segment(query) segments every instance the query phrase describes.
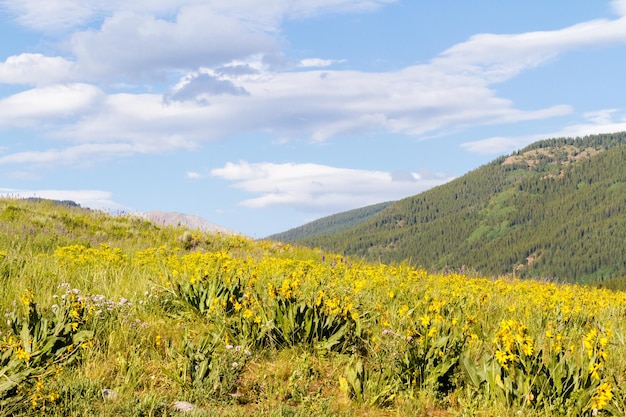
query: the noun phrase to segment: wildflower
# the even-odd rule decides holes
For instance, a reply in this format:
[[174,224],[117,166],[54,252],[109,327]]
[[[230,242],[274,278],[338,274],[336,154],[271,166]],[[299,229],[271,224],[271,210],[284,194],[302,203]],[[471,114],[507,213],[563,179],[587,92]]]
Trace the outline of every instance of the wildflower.
[[612,390],[612,386],[608,383],[603,383],[598,387],[594,396],[591,400],[591,408],[594,410],[602,410],[605,406],[609,404],[609,403],[613,397]]
[[496,359],[503,368],[508,369],[508,365],[509,357],[507,353],[501,350],[496,350],[495,355]]
[[523,343],[521,347],[522,352],[527,356],[528,356],[532,355],[534,351],[532,339],[528,338],[523,342]]
[[598,334],[598,332],[596,328],[592,329],[585,335],[584,340],[584,346],[587,352],[588,357],[591,358],[594,356],[595,350],[595,341]]
[[15,357],[18,359],[28,363],[30,361],[31,357],[30,353],[26,352],[23,348],[18,348],[18,349],[15,354]]
[[600,364],[595,362],[591,362],[589,366],[589,373],[593,379],[597,380],[598,381],[601,379],[598,371],[602,370],[603,366]]
[[400,316],[404,316],[407,313],[409,309],[408,305],[404,304],[399,310],[398,313]]
[[33,302],[34,296],[31,290],[29,289],[27,292],[23,294],[21,298],[21,302],[26,306],[28,306]]
[[428,337],[434,337],[437,333],[437,328],[435,326],[431,326],[428,333]]
[[608,338],[606,337],[601,337],[600,340],[600,345],[603,349],[604,348],[608,345]]

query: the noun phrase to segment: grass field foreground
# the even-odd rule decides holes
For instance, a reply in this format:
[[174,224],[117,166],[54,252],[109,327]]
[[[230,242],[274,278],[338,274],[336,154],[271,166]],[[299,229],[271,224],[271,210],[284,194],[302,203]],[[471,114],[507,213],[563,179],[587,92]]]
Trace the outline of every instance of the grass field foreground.
[[103,416],[178,416],[186,406],[190,415],[217,416],[377,416],[400,415],[449,416],[515,416],[626,415],[624,375],[626,363],[625,328],[626,294],[588,287],[505,278],[489,279],[455,273],[439,274],[402,265],[375,264],[269,241],[255,241],[239,236],[204,234],[177,228],[159,228],[132,216],[114,216],[51,203],[8,199],[0,200],[0,307],[4,315],[0,328],[0,415]]

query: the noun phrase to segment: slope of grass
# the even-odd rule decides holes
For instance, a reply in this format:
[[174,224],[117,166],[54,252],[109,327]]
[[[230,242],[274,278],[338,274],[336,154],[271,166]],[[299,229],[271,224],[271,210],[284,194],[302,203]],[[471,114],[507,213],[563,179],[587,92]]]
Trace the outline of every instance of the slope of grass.
[[233,236],[200,234],[179,229],[160,229],[142,221],[38,202],[0,200],[0,307],[5,315],[0,327],[0,415],[105,416],[178,416],[177,407],[193,406],[192,416],[283,416],[492,415],[511,416],[624,415],[626,294],[601,289],[518,280],[471,277],[456,273],[435,274],[403,264],[387,265],[357,261],[317,250]]

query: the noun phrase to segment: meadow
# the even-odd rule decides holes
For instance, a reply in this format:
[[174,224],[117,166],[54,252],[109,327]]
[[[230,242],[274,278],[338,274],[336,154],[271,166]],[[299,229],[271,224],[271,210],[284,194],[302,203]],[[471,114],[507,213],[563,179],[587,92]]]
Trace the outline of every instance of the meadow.
[[590,287],[502,278],[487,278],[455,272],[435,272],[407,266],[371,263],[311,249],[229,235],[201,233],[180,228],[160,228],[132,216],[114,216],[46,202],[0,199],[0,354],[0,415],[93,416],[168,416],[173,415],[226,416],[626,416],[625,358],[626,294]]

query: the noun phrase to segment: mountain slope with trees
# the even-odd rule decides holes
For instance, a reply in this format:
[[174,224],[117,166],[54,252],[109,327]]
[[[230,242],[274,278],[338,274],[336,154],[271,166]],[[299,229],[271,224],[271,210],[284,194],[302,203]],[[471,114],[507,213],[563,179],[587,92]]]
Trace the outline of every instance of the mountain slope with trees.
[[275,234],[268,237],[268,239],[289,242],[312,237],[337,233],[363,223],[393,203],[391,202],[385,202],[327,216],[281,233]]
[[468,268],[493,276],[508,274],[526,278],[538,278],[574,282],[603,282],[626,275],[626,132],[575,138],[562,138],[540,141],[510,155],[501,157],[455,180],[412,197],[395,202],[363,223],[338,233],[299,239],[298,243],[385,262],[405,262],[430,268]]

